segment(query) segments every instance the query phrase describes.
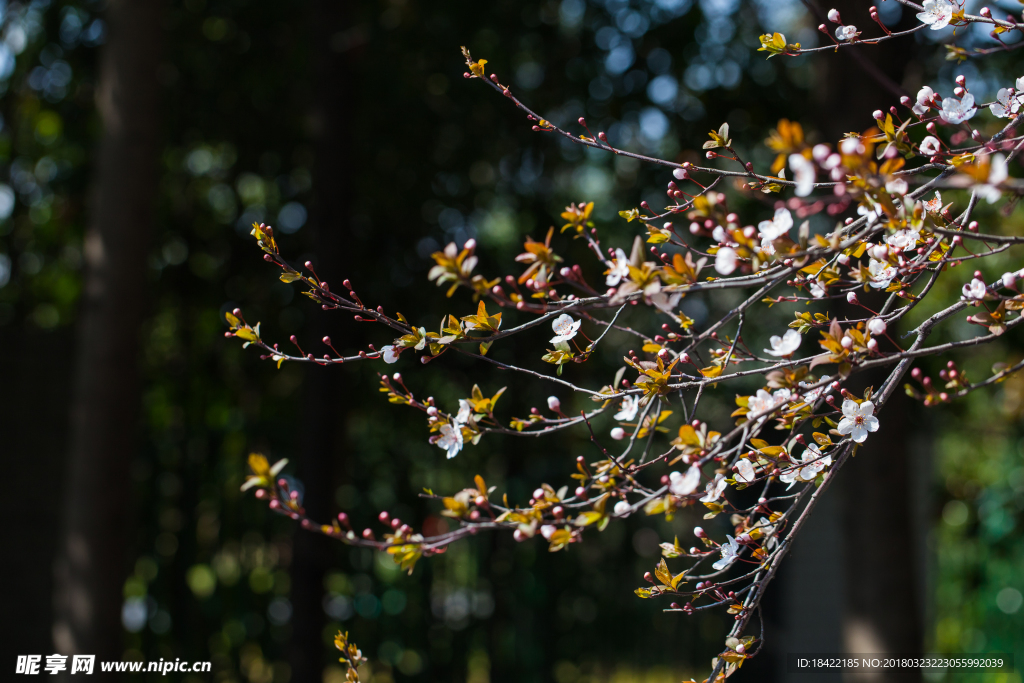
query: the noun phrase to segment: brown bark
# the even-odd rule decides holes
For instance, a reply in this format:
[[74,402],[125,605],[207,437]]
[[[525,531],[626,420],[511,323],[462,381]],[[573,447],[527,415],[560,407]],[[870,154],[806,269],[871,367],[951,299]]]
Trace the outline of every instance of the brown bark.
[[129,467],[136,451],[140,397],[137,362],[146,284],[146,256],[153,228],[159,140],[157,67],[159,63],[162,2],[155,0],[110,0],[107,5],[108,38],[101,50],[97,105],[103,127],[96,160],[94,205],[85,240],[85,284],[79,322],[71,414],[71,429],[61,537],[55,571],[55,620],[53,630],[56,651],[65,654],[96,654],[98,659],[120,658],[122,590],[127,562],[127,537],[131,500]]
[[[317,273],[331,284],[352,276],[348,254],[352,249],[350,222],[351,151],[349,145],[349,109],[352,105],[350,54],[332,49],[332,37],[348,28],[348,8],[334,0],[320,0],[312,5],[313,71],[314,98],[312,115],[315,151],[312,204],[308,229],[312,232]],[[314,519],[329,519],[332,513],[334,492],[345,440],[346,388],[345,369],[311,367],[305,377],[301,453],[297,474],[305,485],[305,506]],[[292,575],[293,631],[289,658],[295,683],[317,683],[323,679],[323,666],[328,660],[325,650],[324,576],[336,555],[336,544],[321,535],[296,530]],[[351,326],[343,327],[339,315],[312,309],[311,341],[330,336],[350,348],[353,343]]]

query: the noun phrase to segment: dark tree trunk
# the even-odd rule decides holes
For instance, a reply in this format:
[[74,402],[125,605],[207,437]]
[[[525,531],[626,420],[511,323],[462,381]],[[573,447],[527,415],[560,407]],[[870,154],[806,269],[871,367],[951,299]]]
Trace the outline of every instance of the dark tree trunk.
[[[350,28],[347,5],[333,0],[319,0],[312,5],[313,111],[315,158],[313,178],[314,195],[310,219],[317,274],[337,288],[351,274],[350,195],[352,158],[349,143],[349,115],[353,103],[349,52],[332,49],[332,38]],[[305,485],[305,506],[314,519],[327,521],[332,513],[339,464],[344,456],[346,401],[346,368],[309,368],[305,379],[301,450],[298,475]],[[327,658],[325,648],[324,576],[336,555],[336,542],[319,535],[299,530],[295,538],[292,574],[293,629],[290,662],[295,683],[320,683]],[[351,324],[346,331],[338,314],[313,310],[310,343],[319,346],[321,337],[330,335],[339,349],[352,346]]]
[[[923,644],[919,587],[924,578],[918,575],[912,518],[908,400],[898,389],[880,414],[881,430],[872,435],[841,473],[838,482],[838,528],[842,538],[842,630],[842,646],[846,653],[920,653]],[[845,132],[865,130],[872,125],[871,111],[899,106],[899,96],[915,88],[907,71],[915,48],[913,40],[895,40],[872,46],[860,46],[822,53],[818,125],[826,140],[834,142]],[[831,4],[839,10],[844,21],[875,33],[880,31],[868,15],[867,3],[842,0]],[[915,670],[898,670],[869,679],[880,681],[917,681],[921,675]],[[869,383],[877,390],[887,375],[875,374],[858,378],[851,390],[860,391]],[[869,306],[882,306],[881,296],[864,297]],[[908,28],[913,20],[905,8],[900,28]],[[854,317],[863,316],[863,309],[840,311]],[[815,23],[824,23],[823,15]]]
[[96,162],[96,183],[92,213],[85,240],[85,282],[75,354],[70,435],[62,530],[55,571],[55,620],[53,632],[56,650],[62,654],[83,653],[97,655],[97,659],[115,659],[120,657],[122,628],[120,618],[127,557],[127,537],[131,500],[129,468],[136,450],[140,399],[137,360],[147,281],[146,258],[153,227],[159,142],[157,70],[160,56],[162,2],[155,0],[110,0],[107,5],[108,38],[101,52],[97,104],[103,127]]

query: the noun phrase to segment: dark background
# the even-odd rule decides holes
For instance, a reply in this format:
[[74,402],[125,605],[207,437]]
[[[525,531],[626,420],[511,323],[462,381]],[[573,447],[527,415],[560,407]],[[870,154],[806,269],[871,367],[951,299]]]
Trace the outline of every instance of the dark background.
[[[431,253],[450,241],[479,240],[482,273],[510,273],[525,234],[540,240],[569,201],[593,200],[605,243],[629,247],[631,230],[615,213],[647,199],[657,207],[667,175],[530,130],[523,115],[481,83],[464,80],[459,45],[466,45],[537,111],[565,126],[582,116],[622,147],[674,159],[696,159],[707,131],[728,120],[740,150],[762,168],[773,158],[762,142],[781,117],[797,120],[819,141],[870,126],[870,112],[927,83],[950,90],[954,74],[966,73],[980,101],[1017,76],[1014,53],[957,66],[925,34],[875,47],[768,61],[756,49],[760,32],[784,31],[792,42],[821,43],[819,9],[792,2],[657,0],[290,2],[235,0],[34,2],[6,3],[0,63],[0,176],[14,205],[0,225],[0,422],[6,491],[3,500],[4,668],[19,654],[80,651],[108,658],[213,660],[216,681],[341,681],[331,638],[345,628],[370,659],[367,681],[672,681],[704,675],[728,625],[721,614],[680,618],[631,593],[656,561],[658,540],[689,540],[694,518],[619,523],[558,555],[505,536],[476,537],[402,575],[390,560],[306,534],[239,489],[250,450],[289,458],[313,516],[326,520],[341,508],[362,528],[383,508],[426,528],[438,525],[437,508],[416,498],[422,487],[454,492],[479,473],[513,500],[524,500],[540,481],[562,485],[574,455],[597,456],[582,432],[538,442],[489,437],[450,462],[428,441],[424,422],[380,397],[373,364],[327,369],[265,363],[224,336],[223,312],[238,306],[274,341],[295,333],[310,348],[326,333],[346,352],[391,341],[383,331],[322,313],[265,265],[248,232],[253,220],[273,224],[293,264],[310,259],[329,283],[349,277],[364,300],[429,321],[473,305],[463,291],[448,301],[426,279]],[[785,651],[1023,652],[1020,621],[1023,385],[1012,381],[940,414],[895,404],[880,436],[851,466],[794,552],[766,604],[768,649],[739,675],[781,681]],[[489,394],[508,384],[503,409],[522,416],[550,391],[457,360],[416,367],[397,365],[418,391],[450,406],[476,382]],[[982,377],[992,361],[1020,353],[1019,339],[969,358]],[[875,36],[864,2],[839,4],[844,20]],[[913,18],[889,0],[879,6],[891,25],[913,26]],[[716,299],[691,304],[698,324],[729,301]],[[584,256],[566,235],[556,246],[570,261]],[[709,414],[726,417],[731,397],[724,395]],[[579,379],[604,382],[597,362]],[[736,204],[753,217],[771,205]],[[985,42],[969,31],[957,44]],[[1016,212],[1003,229],[1020,229]]]

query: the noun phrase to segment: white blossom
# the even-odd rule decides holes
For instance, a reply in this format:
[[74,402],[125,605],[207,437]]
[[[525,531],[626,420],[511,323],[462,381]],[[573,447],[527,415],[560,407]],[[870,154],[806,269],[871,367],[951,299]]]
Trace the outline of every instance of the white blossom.
[[919,90],[916,99],[916,104],[912,107],[912,111],[919,116],[923,116],[931,107],[932,98],[935,94],[931,87],[925,86]]
[[550,339],[550,343],[566,342],[575,337],[581,325],[582,320],[574,320],[569,314],[562,314],[555,319],[552,324],[552,328],[556,336]]
[[870,259],[868,268],[870,277],[869,285],[874,288],[881,289],[886,289],[897,274],[896,268],[892,266],[886,261],[878,261],[880,260]]
[[975,277],[969,284],[965,284],[962,289],[962,294],[964,299],[974,301],[980,301],[984,299],[987,293],[987,287],[985,282]]
[[834,33],[838,41],[849,41],[857,36],[857,31],[856,26],[850,25],[846,25],[844,26],[839,26]]
[[606,278],[606,285],[610,287],[618,285],[621,281],[629,276],[629,260],[624,251],[619,247],[615,252],[615,259],[612,263]]
[[846,399],[843,404],[842,409],[844,416],[837,426],[837,431],[843,435],[850,435],[857,444],[865,441],[869,432],[876,432],[880,426],[877,418],[873,416],[874,406],[872,401],[865,401],[859,404],[851,399]]
[[629,421],[634,419],[637,414],[639,406],[639,396],[627,396],[621,401],[619,411],[612,418],[619,421]]
[[472,406],[468,400],[464,399],[460,399],[459,402],[460,407],[455,419],[456,423],[464,424],[468,423],[472,412]]
[[721,247],[716,254],[715,268],[718,273],[722,275],[728,275],[736,270],[738,263],[738,256],[736,251],[729,247]]
[[717,501],[725,489],[727,485],[724,475],[717,473],[715,479],[706,485],[705,494],[700,500],[702,502],[712,502]]
[[692,494],[700,484],[701,472],[698,466],[692,465],[685,474],[673,470],[669,475],[670,482],[669,490],[673,495],[680,496],[686,496]]
[[768,518],[762,516],[758,521],[754,528],[760,529],[765,539],[764,545],[770,550],[774,548],[778,542],[776,537],[777,527],[771,523]]
[[392,345],[386,345],[381,348],[381,357],[386,363],[391,364],[397,362],[401,351],[399,348]]
[[748,484],[753,482],[756,478],[756,473],[754,468],[750,461],[742,457],[737,463],[737,473],[734,479],[739,482]]
[[650,301],[655,307],[664,312],[670,313],[674,310],[682,296],[682,292],[669,292],[659,291],[649,297]]
[[938,213],[942,207],[942,201],[940,191],[935,191],[935,195],[932,200],[924,201],[923,204],[925,210],[931,213]]
[[948,0],[924,0],[922,6],[924,11],[917,14],[917,19],[923,23],[929,25],[931,30],[939,30],[946,27],[952,18],[954,7]]
[[920,235],[919,231],[911,228],[905,228],[899,230],[885,238],[886,244],[896,251],[907,251],[915,249]]
[[1010,118],[1019,111],[1021,105],[1018,99],[1010,89],[1006,88],[1000,88],[997,93],[996,97],[996,101],[989,105],[990,112],[995,116],[999,118]]
[[827,293],[825,288],[816,280],[811,280],[809,283],[810,288],[810,292],[813,298],[823,298]]
[[804,451],[799,462],[782,472],[779,480],[792,486],[796,481],[809,482],[814,481],[819,473],[833,463],[830,455],[823,455],[816,445],[810,443]]
[[739,550],[739,546],[736,540],[731,535],[727,535],[727,543],[720,545],[721,559],[712,564],[714,570],[723,570],[735,562],[738,557]]
[[883,209],[881,204],[876,204],[869,208],[862,205],[857,205],[857,213],[862,216],[866,216],[868,226],[873,225],[883,214]]
[[958,100],[953,97],[944,98],[942,102],[942,108],[939,113],[940,117],[948,123],[955,125],[971,119],[977,111],[974,95],[967,93],[962,99]]
[[885,190],[891,194],[903,195],[907,193],[909,186],[906,180],[902,178],[893,178],[886,182]]
[[758,224],[758,230],[760,231],[762,238],[773,240],[785,235],[792,227],[794,223],[791,212],[787,209],[783,207],[776,210],[773,219],[762,221]]
[[791,154],[788,160],[791,168],[794,174],[794,179],[797,185],[795,192],[796,196],[801,197],[807,196],[812,192],[816,177],[816,170],[813,162],[807,159],[802,154]]
[[989,176],[986,183],[975,187],[978,196],[985,198],[990,203],[996,202],[1002,195],[999,185],[1008,178],[1008,170],[1005,156],[1000,153],[992,155],[989,168]]
[[[804,395],[804,401],[809,404],[813,404],[828,387],[825,383],[823,386],[807,391]],[[823,375],[820,380],[826,382],[831,378],[827,375]],[[802,388],[806,388],[809,384],[805,382],[800,382],[799,385]],[[816,381],[810,384],[816,384]]]
[[941,145],[939,140],[936,137],[929,135],[922,140],[919,146],[921,154],[927,156],[933,156],[940,153],[941,149]]
[[774,335],[770,337],[770,341],[771,349],[764,349],[767,354],[778,357],[785,357],[789,356],[797,350],[801,344],[802,340],[802,336],[796,329],[788,329],[783,336]]
[[454,457],[462,450],[464,441],[460,426],[457,422],[454,426],[445,422],[440,428],[440,437],[435,444],[446,451],[448,460]]

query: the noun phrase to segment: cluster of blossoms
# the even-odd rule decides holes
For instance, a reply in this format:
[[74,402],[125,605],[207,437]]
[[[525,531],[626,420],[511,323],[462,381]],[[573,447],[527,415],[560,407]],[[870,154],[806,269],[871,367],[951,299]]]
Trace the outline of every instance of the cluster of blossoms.
[[[1024,237],[983,234],[971,217],[980,199],[993,203],[1022,189],[1007,171],[1024,139],[1016,136],[1019,84],[989,106],[992,115],[1017,117],[990,137],[961,127],[978,109],[962,78],[948,99],[924,87],[901,121],[896,107],[874,113],[874,126],[830,144],[808,145],[799,124],[781,120],[766,144],[778,155],[770,168],[760,172],[736,152],[727,125],[710,132],[704,155],[722,167],[662,161],[613,147],[604,133],[574,134],[538,116],[466,52],[467,77],[487,83],[528,115],[534,130],[672,168],[664,208],[643,204],[618,215],[642,228],[630,244],[606,247],[599,238],[592,201],[569,205],[561,215],[561,233],[586,245],[593,261],[569,265],[558,254],[554,225],[542,243],[528,238],[516,260],[526,270],[491,279],[479,273],[475,241],[438,250],[429,277],[452,298],[462,290],[476,306],[442,316],[438,331],[364,302],[347,279],[333,290],[307,262],[303,273],[283,259],[271,227],[256,224],[252,233],[283,281],[301,283],[324,310],[344,312],[389,329],[387,344],[344,356],[324,337],[329,353],[289,352],[269,342],[236,311],[228,316],[229,334],[263,350],[266,360],[320,364],[434,362],[451,352],[544,382],[554,394],[523,418],[495,412],[504,387],[489,395],[477,385],[446,412],[432,397],[420,398],[401,373],[380,374],[380,389],[392,403],[423,412],[430,441],[451,458],[488,436],[533,437],[569,429],[588,430],[601,455],[577,458],[569,481],[558,488],[543,482],[526,502],[497,501],[482,478],[452,495],[427,494],[457,526],[430,538],[381,511],[384,536],[352,529],[344,512],[329,525],[309,520],[287,479],[262,456],[253,456],[248,487],[306,527],[350,544],[380,549],[410,572],[418,560],[478,531],[508,529],[521,542],[540,537],[555,552],[582,541],[588,532],[634,514],[674,516],[699,508],[721,540],[698,526],[693,547],[664,542],[661,560],[636,592],[642,598],[672,598],[668,610],[688,613],[719,606],[736,621],[708,680],[729,676],[759,650],[758,638],[744,634],[793,539],[843,465],[880,425],[877,415],[897,389],[932,406],[1001,380],[1024,365],[1003,366],[987,379],[972,384],[952,360],[940,376],[942,387],[911,366],[914,360],[990,341],[1020,323],[1024,300],[1018,286],[1024,271],[1009,272],[990,285],[977,270],[963,282],[962,298],[904,334],[906,346],[889,332],[932,291],[939,276],[960,277],[962,264],[1005,251]],[[621,364],[603,387],[573,382],[572,366],[587,363],[612,330],[614,340],[628,338]],[[711,296],[728,288],[742,293],[741,302],[716,319],[700,326],[680,308],[684,297]],[[732,387],[736,408],[727,423],[712,425],[700,417],[705,393]],[[934,327],[968,310],[968,320],[983,329],[975,337],[928,346]],[[968,20],[944,0],[927,0],[919,19],[933,29]],[[766,306],[799,304],[787,328],[764,329]],[[885,382],[854,395],[849,378],[873,368],[889,368]],[[516,364],[493,359],[490,349],[517,336]],[[738,195],[765,209],[747,221],[728,205]],[[869,42],[830,11],[838,40]],[[766,35],[769,54],[798,54],[803,50]],[[811,230],[812,216],[828,217],[835,228]],[[589,410],[564,409],[572,396],[589,401]],[[959,192],[960,202],[944,204],[940,190]],[[908,373],[921,387],[901,384]],[[687,565],[674,574],[668,561]]]

